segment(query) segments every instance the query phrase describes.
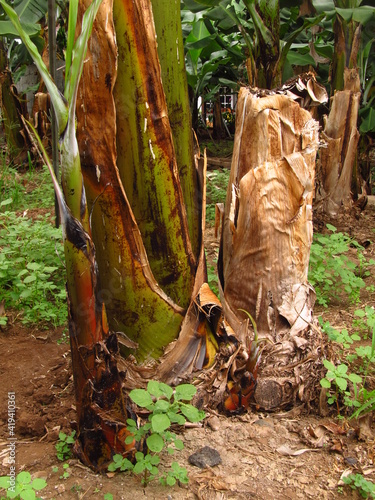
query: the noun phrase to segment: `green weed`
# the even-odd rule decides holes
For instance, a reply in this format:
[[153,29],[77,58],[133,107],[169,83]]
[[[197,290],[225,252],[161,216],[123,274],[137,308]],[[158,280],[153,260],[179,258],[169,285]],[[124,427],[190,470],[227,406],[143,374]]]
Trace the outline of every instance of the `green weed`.
[[47,484],[45,480],[40,478],[36,478],[32,480],[30,472],[23,471],[18,473],[14,482],[10,476],[4,476],[0,477],[0,488],[5,489],[7,494],[6,498],[28,500],[40,499],[35,493],[45,488]]
[[[70,471],[69,464],[65,462],[62,466],[62,472],[59,478],[64,480],[69,478],[70,476]],[[65,459],[71,458],[72,454],[71,455],[71,450],[72,449],[68,448],[68,451],[64,452],[64,454],[60,454],[60,452],[58,452],[58,457],[60,460],[64,460],[64,458],[59,458],[59,456],[64,457],[62,456],[68,457]],[[58,473],[59,471],[59,467],[55,466],[51,469],[53,473]]]
[[362,474],[356,473],[358,474],[351,474],[343,478],[343,482],[348,485],[353,489],[357,489],[360,494],[363,498],[375,498],[375,484],[370,481],[365,479]]
[[[371,345],[361,345],[355,348],[355,355],[346,355],[346,360],[350,362],[357,361],[356,371],[361,372],[361,376],[356,373],[350,373],[348,364],[341,362],[336,366],[331,362],[327,360],[322,361],[327,371],[325,376],[319,383],[329,391],[328,402],[330,404],[336,403],[339,415],[340,415],[339,400],[339,396],[342,396],[343,403],[346,408],[354,410],[350,418],[357,418],[364,414],[368,413],[375,410],[375,390],[370,391],[366,389],[366,383],[370,370],[374,371],[375,365],[375,309],[366,305],[365,310],[361,309],[355,311],[355,315],[360,318],[366,324],[367,328],[371,335]],[[356,333],[350,335],[346,329],[340,331],[335,329],[327,322],[323,323],[320,319],[323,331],[326,332],[330,340],[339,344],[345,349],[362,338]]]
[[65,328],[61,335],[60,339],[57,340],[57,344],[59,345],[65,343],[63,344],[68,344],[69,342],[69,335],[68,330],[69,329]]
[[172,424],[183,425],[188,421],[193,422],[198,422],[205,418],[205,413],[189,403],[196,393],[196,388],[190,384],[181,384],[174,389],[163,383],[155,381],[150,381],[147,386],[147,390],[141,389],[136,389],[130,392],[129,397],[141,408],[147,409],[150,413],[147,422],[138,428],[135,420],[127,419],[127,428],[131,435],[127,437],[125,443],[130,444],[134,442],[145,442],[147,449],[146,453],[139,451],[135,453],[136,464],[120,455],[114,455],[112,463],[108,466],[108,471],[130,471],[135,474],[142,475],[142,483],[147,484],[158,477],[161,484],[172,486],[178,481],[182,483],[188,483],[187,471],[176,462],[173,462],[167,474],[161,474],[159,469],[160,459],[159,455],[164,449],[171,455],[185,447],[182,441],[176,434],[170,430]]
[[57,458],[61,461],[67,460],[72,457],[72,445],[74,444],[76,431],[72,431],[70,435],[65,434],[67,433],[60,432],[58,441],[55,446],[57,453]]
[[61,230],[54,228],[48,220],[49,213],[34,220],[18,216],[13,212],[6,211],[0,215],[0,285],[1,295],[5,303],[5,310],[12,308],[20,311],[21,320],[25,324],[40,322],[52,323],[55,327],[64,324],[67,318],[67,311],[65,287],[65,268],[62,260],[64,255],[63,248]]
[[68,463],[64,463],[63,466],[63,472],[61,476],[58,478],[63,479],[68,479],[70,476],[69,468],[69,464]]
[[[353,239],[337,230],[334,226],[327,224],[330,233],[325,235],[316,233],[311,247],[309,269],[309,281],[315,289],[317,297],[317,302],[325,307],[327,307],[332,297],[345,293],[348,297],[351,303],[358,303],[360,298],[360,292],[365,286],[364,278],[370,274],[369,267],[374,266],[375,262],[373,259],[367,262],[363,252],[363,248]],[[356,248],[359,262],[359,266],[350,259],[347,254],[351,246]]]
[[[3,164],[0,170],[0,211],[4,210],[1,207],[7,205],[12,207],[18,207],[21,201],[23,192],[23,187],[20,182],[20,178],[17,170],[7,165],[3,161]],[[7,202],[4,204],[5,200]]]
[[207,177],[206,210],[206,217],[208,222],[213,226],[215,219],[215,207],[216,203],[225,203],[227,188],[229,179],[230,169],[217,169],[215,170],[207,172]]
[[23,201],[22,209],[45,208],[49,208],[54,205],[54,191],[48,167],[44,166],[40,169],[30,169],[26,177],[26,192]]
[[[348,388],[348,381],[353,383],[355,397],[357,400],[358,394],[357,384],[362,384],[362,377],[354,373],[348,373],[348,365],[341,363],[336,366],[331,362],[325,359],[323,363],[327,371],[326,375],[320,382],[323,388],[331,389],[333,384],[335,391],[329,395],[328,402],[329,404],[338,403],[338,394],[343,392],[346,406],[350,406],[352,402],[350,398],[351,394]],[[340,413],[339,408],[338,409],[338,413]]]
[[26,210],[31,210],[37,208],[48,208],[52,206],[54,202],[54,193],[48,169],[46,167],[35,169],[31,163],[28,171],[21,176],[17,170],[7,165],[3,165],[0,171],[0,212],[3,211],[5,206],[7,210],[17,211]]
[[342,345],[346,350],[352,345],[354,341],[358,341],[361,340],[361,336],[356,333],[349,334],[348,329],[345,328],[341,330],[338,330],[331,326],[328,321],[324,322],[323,321],[322,317],[319,317],[319,322],[323,332],[325,332],[330,340],[337,343]]
[[[233,139],[227,139],[214,142],[216,141],[208,140],[200,140],[200,150],[203,152],[205,148],[208,156],[219,157],[223,158],[224,157],[228,157],[232,154],[233,150],[234,143]],[[230,118],[228,118],[229,113],[224,117],[231,122],[235,117],[232,113]]]

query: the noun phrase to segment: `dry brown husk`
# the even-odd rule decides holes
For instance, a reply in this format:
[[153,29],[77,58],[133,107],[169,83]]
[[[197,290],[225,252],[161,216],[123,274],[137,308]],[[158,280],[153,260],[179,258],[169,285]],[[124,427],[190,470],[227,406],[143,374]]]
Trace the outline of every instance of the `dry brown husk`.
[[316,204],[318,209],[331,216],[335,216],[343,210],[350,210],[352,204],[351,187],[352,175],[357,155],[357,147],[360,135],[357,129],[358,112],[361,94],[358,70],[350,70],[345,68],[344,90],[335,92],[332,102],[330,112],[326,119],[324,130],[321,137],[325,144],[320,151],[320,158],[318,162],[318,179],[316,195]]
[[[296,98],[287,94],[293,93],[290,88],[272,92],[244,88],[240,91],[237,109],[236,133],[231,171],[223,220],[221,246],[219,260],[219,277],[224,315],[235,332],[239,332],[241,343],[248,345],[255,336],[248,326],[248,313],[254,318],[260,338],[264,339],[262,359],[259,370],[255,401],[261,408],[270,409],[290,405],[298,400],[305,402],[311,400],[320,376],[321,356],[319,330],[314,326],[313,311],[315,295],[307,280],[309,256],[312,239],[312,205],[316,154],[318,146],[318,125],[309,112],[299,105]],[[305,88],[313,88],[306,80]]]

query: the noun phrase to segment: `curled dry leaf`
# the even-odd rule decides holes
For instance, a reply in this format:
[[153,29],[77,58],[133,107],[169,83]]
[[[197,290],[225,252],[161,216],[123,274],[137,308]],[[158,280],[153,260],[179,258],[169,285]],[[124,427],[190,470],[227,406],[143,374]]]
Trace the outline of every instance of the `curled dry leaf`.
[[277,452],[283,455],[288,456],[298,456],[304,453],[309,452],[314,452],[319,451],[318,449],[314,449],[304,448],[296,450],[294,450],[290,449],[288,445],[282,445],[276,449]]

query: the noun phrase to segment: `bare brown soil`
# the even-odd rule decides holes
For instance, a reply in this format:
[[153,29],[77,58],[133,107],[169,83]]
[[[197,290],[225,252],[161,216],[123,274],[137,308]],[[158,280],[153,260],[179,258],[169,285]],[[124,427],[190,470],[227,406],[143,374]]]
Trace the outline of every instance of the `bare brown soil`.
[[[334,409],[323,417],[306,408],[295,408],[288,412],[264,414],[251,410],[245,415],[228,417],[210,413],[202,427],[187,428],[182,436],[186,448],[175,457],[181,465],[187,467],[190,480],[189,485],[164,488],[155,482],[143,488],[138,478],[121,474],[100,476],[94,473],[75,459],[69,460],[68,478],[62,479],[63,469],[56,456],[55,445],[60,429],[70,434],[75,416],[75,405],[68,343],[57,344],[63,330],[48,331],[24,327],[15,320],[0,332],[1,365],[0,406],[0,475],[9,474],[9,433],[7,425],[7,404],[9,391],[15,392],[16,401],[16,471],[27,470],[35,477],[44,477],[49,485],[41,493],[41,497],[47,499],[103,499],[105,493],[111,493],[114,499],[249,499],[311,499],[360,498],[359,493],[341,485],[340,479],[343,473],[358,472],[375,482],[375,425],[368,419],[360,423],[344,419],[339,421]],[[375,206],[370,206],[356,219],[345,218],[331,222],[355,237],[360,242],[371,241],[366,250],[366,258],[375,258]],[[202,470],[188,464],[187,457],[205,445],[215,448],[221,454],[222,464],[211,469]],[[343,303],[338,303],[323,313],[327,319],[338,328],[351,318],[354,308]],[[213,259],[219,245],[210,230],[207,241],[208,259]],[[374,294],[363,297],[364,302],[374,306]],[[162,460],[168,463],[172,458],[163,455]],[[375,283],[372,275],[366,284]]]

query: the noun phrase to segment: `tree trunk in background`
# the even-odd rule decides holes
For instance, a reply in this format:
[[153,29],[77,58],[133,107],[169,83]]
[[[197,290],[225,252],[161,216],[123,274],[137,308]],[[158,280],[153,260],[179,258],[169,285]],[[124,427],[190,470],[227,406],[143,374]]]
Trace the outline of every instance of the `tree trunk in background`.
[[333,29],[335,37],[333,59],[331,67],[331,95],[332,97],[337,90],[345,90],[345,82],[346,78],[345,73],[345,69],[355,69],[358,73],[357,62],[358,52],[360,48],[362,25],[352,19],[348,23],[337,13],[335,19],[333,26]]
[[236,131],[231,171],[227,194],[218,267],[224,315],[243,341],[255,335],[249,331],[247,311],[255,321],[260,339],[266,340],[258,375],[258,384],[255,394],[256,404],[265,409],[279,408],[301,401],[308,401],[320,378],[320,340],[312,326],[315,295],[307,280],[309,256],[312,239],[312,204],[316,153],[318,145],[318,123],[296,102],[284,95],[269,95],[264,91],[257,92],[242,88],[240,92],[236,112]]
[[310,16],[315,14],[316,11],[313,5],[312,0],[303,0],[299,8],[299,15],[300,17],[310,15]]
[[246,63],[247,71],[250,85],[254,87],[269,89],[274,88],[281,85],[282,72],[282,68],[279,63],[280,57],[280,9],[279,0],[258,0],[254,1],[248,0],[243,0],[252,18],[256,35],[256,41],[253,45]]
[[357,70],[351,70],[345,69],[345,77],[344,90],[336,91],[332,101],[331,109],[326,121],[321,137],[326,144],[320,151],[320,159],[318,163],[318,179],[320,184],[316,193],[316,203],[318,209],[322,209],[325,214],[335,216],[344,209],[349,210],[352,205],[352,198],[351,185],[353,169],[357,159],[357,147],[360,135],[357,129],[358,111],[361,97],[359,76]]
[[31,144],[26,130],[20,117],[27,114],[26,105],[22,105],[15,86],[12,79],[11,73],[8,67],[8,62],[5,48],[1,39],[0,41],[0,67],[1,89],[1,106],[2,124],[5,134],[7,146],[7,151],[11,160],[15,166],[19,165],[28,164],[28,153],[31,149]]
[[221,109],[220,95],[218,94],[215,98],[213,109],[213,138],[219,140],[225,138],[227,134],[226,133],[223,120]]
[[[352,198],[357,198],[360,190],[360,181],[357,177],[357,148],[359,137],[357,125],[360,96],[360,82],[357,61],[361,40],[361,24],[351,18],[348,22],[336,12],[335,20],[333,25],[335,37],[334,52],[331,68],[331,94],[332,98],[330,112],[327,118],[322,136],[327,144],[327,148],[320,151],[320,160],[317,173],[318,185],[316,196],[317,208],[321,209],[327,215],[336,215],[343,209],[350,209],[352,204]],[[353,8],[352,2],[335,2],[335,6]],[[359,6],[360,2],[357,2],[355,6]]]

